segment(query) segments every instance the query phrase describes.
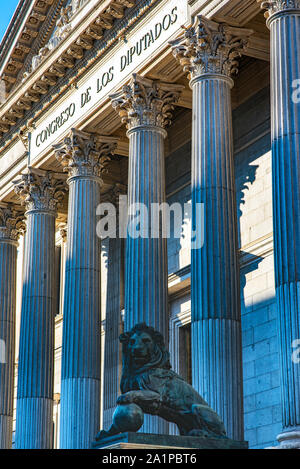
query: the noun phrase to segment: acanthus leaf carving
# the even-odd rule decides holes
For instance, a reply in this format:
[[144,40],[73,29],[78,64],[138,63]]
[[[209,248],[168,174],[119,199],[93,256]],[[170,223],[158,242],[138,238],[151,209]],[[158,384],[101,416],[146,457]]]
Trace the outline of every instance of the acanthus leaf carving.
[[65,181],[61,176],[57,177],[57,175],[50,171],[44,171],[29,167],[27,173],[21,175],[21,179],[14,182],[14,188],[15,192],[19,197],[23,206],[25,206],[27,211],[35,210],[55,212],[61,203],[67,190],[67,187]]
[[206,74],[219,74],[229,77],[238,72],[238,59],[246,49],[249,37],[253,32],[252,30],[240,28],[232,27],[222,23],[217,23],[198,14],[194,23],[190,28],[185,29],[181,37],[170,42],[173,52],[174,57],[180,62],[185,72],[188,72],[191,79]]
[[179,98],[184,86],[165,83],[156,80],[152,80],[133,74],[131,82],[127,85],[123,86],[122,90],[117,93],[110,96],[113,108],[119,113],[122,122],[127,125],[128,130],[140,126],[153,126],[163,128],[170,124],[174,107]]
[[93,134],[88,133],[72,128],[68,135],[60,143],[53,146],[57,160],[61,163],[65,172],[68,172],[70,178],[78,176],[95,176],[100,178],[107,168],[106,168],[117,146],[117,139],[112,137],[107,136],[103,137]]

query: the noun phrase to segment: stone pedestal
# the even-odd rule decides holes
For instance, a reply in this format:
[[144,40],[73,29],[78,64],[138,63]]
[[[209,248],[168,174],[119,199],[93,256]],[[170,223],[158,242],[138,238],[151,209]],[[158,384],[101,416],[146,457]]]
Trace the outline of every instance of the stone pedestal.
[[163,450],[172,449],[223,449],[248,449],[248,443],[243,441],[242,442],[230,439],[221,439],[203,438],[187,436],[177,436],[136,433],[129,432],[117,435],[98,442],[93,443],[93,449],[111,450],[114,449],[127,449],[131,450],[135,449],[159,449]]

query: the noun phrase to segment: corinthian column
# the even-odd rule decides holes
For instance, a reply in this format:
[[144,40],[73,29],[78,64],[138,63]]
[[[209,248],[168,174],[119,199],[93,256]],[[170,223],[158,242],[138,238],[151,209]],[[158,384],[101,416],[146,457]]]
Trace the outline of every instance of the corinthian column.
[[192,180],[192,229],[195,236],[192,240],[191,265],[192,339],[192,373],[193,385],[223,419],[228,434],[232,439],[243,440],[242,369],[240,298],[237,227],[233,151],[233,140],[231,106],[231,89],[234,84],[231,75],[237,72],[237,58],[245,47],[250,31],[220,25],[198,15],[193,26],[184,32],[181,38],[171,43],[174,55],[189,74],[190,84],[193,91]]
[[119,337],[123,330],[123,326],[121,316],[121,311],[123,307],[124,297],[123,252],[124,240],[119,237],[119,232],[118,228],[119,222],[119,196],[126,193],[127,189],[125,185],[116,184],[110,192],[105,194],[105,202],[115,205],[117,216],[117,237],[109,237],[109,243],[107,263],[107,287],[106,304],[105,327],[104,369],[103,416],[103,428],[106,429],[111,425],[113,413],[116,407],[117,398],[120,392],[121,353],[120,346]]
[[23,213],[10,204],[0,203],[0,449],[10,449],[12,444],[13,409],[14,383],[15,347],[16,301],[16,275],[17,253],[18,239],[25,227],[23,220]]
[[17,410],[16,425],[16,449],[52,449],[53,429],[52,413],[53,409],[54,330],[53,289],[55,238],[55,221],[57,205],[64,195],[64,182],[52,173],[31,168],[25,176],[19,181],[15,182],[15,191],[20,197],[26,208],[27,229],[25,239],[20,338],[18,376]]
[[[113,106],[127,126],[129,143],[128,206],[133,208],[128,217],[128,224],[126,258],[125,317],[125,330],[129,330],[137,323],[144,322],[160,331],[167,337],[168,308],[167,303],[167,239],[162,237],[162,226],[159,222],[156,239],[152,237],[152,226],[157,221],[151,219],[151,205],[166,203],[165,188],[164,140],[167,135],[165,128],[169,122],[174,105],[178,100],[183,87],[160,82],[147,79],[134,74],[130,84],[126,86],[118,93],[111,96]],[[133,230],[140,221],[141,233],[139,234]],[[140,212],[139,221],[133,222],[138,219],[135,209]],[[143,203],[143,208],[137,205]]]
[[283,433],[277,437],[283,447],[300,448],[300,366],[297,356],[297,347],[299,350],[300,330],[300,167],[300,99],[299,95],[300,73],[300,0],[282,1],[262,1],[262,7],[266,8],[267,25],[270,29],[271,37],[271,112],[273,199],[274,254],[275,266],[275,281],[278,311],[280,356],[281,360],[281,376]]
[[[128,198],[129,210],[126,249],[125,298],[125,330],[129,330],[137,323],[144,322],[158,330],[167,338],[168,320],[167,245],[167,239],[162,236],[162,221],[150,216],[152,205],[166,203],[165,182],[164,141],[167,134],[165,127],[169,122],[174,105],[178,100],[183,87],[147,79],[134,74],[130,84],[126,86],[118,93],[111,96],[113,106],[127,126],[129,141],[129,159]],[[146,424],[143,430],[157,433],[165,432],[164,426],[156,423],[151,426]],[[141,230],[140,234],[133,232],[139,221]]]
[[59,144],[54,146],[57,158],[69,175],[68,237],[66,258],[64,304],[61,386],[61,413],[60,448],[77,449],[90,448],[93,440],[99,429],[100,423],[100,278],[100,241],[96,232],[96,209],[100,202],[101,175],[116,146],[116,139],[96,136],[72,129],[69,135]]

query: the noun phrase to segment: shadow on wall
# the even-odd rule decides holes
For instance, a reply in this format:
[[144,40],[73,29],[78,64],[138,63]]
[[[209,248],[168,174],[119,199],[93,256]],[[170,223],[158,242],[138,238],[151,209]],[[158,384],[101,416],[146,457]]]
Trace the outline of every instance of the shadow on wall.
[[[271,146],[270,137],[270,110],[269,89],[264,89],[233,112],[235,151],[235,166],[238,232],[239,246],[252,243],[252,247],[240,253],[241,265],[240,271],[243,359],[244,413],[245,439],[249,441],[249,448],[263,448],[277,445],[276,437],[282,430],[281,399],[279,361],[279,351],[277,333],[277,309],[273,277],[274,273],[272,248],[260,255],[253,254],[253,250],[260,247],[259,239],[260,235],[248,237],[246,232],[241,233],[241,221],[242,217],[248,228],[251,232],[255,224],[266,222],[267,229],[262,230],[261,236],[270,235],[267,231],[272,231],[263,211],[263,204],[267,203],[271,195],[270,186],[266,192],[264,177],[268,180],[271,176],[260,169],[260,165],[266,165],[266,156],[270,151]],[[260,216],[259,220],[250,213],[256,207]],[[263,284],[268,276],[268,285]]]
[[245,296],[246,277],[258,269],[263,260],[256,256],[251,256],[247,253],[249,261],[241,270],[241,302],[242,324],[243,364],[244,417],[245,440],[249,441],[249,447],[253,449],[263,448],[277,445],[276,437],[282,430],[281,399],[277,328],[277,308],[275,296],[271,294],[260,301],[253,301],[253,298]]

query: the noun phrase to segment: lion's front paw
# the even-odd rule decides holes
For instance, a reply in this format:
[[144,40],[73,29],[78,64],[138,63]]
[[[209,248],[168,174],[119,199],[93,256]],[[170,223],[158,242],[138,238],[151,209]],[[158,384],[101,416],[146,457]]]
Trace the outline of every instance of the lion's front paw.
[[129,392],[127,393],[122,395],[118,397],[117,402],[118,405],[122,405],[129,404],[133,403],[134,401],[133,397],[135,396]]

